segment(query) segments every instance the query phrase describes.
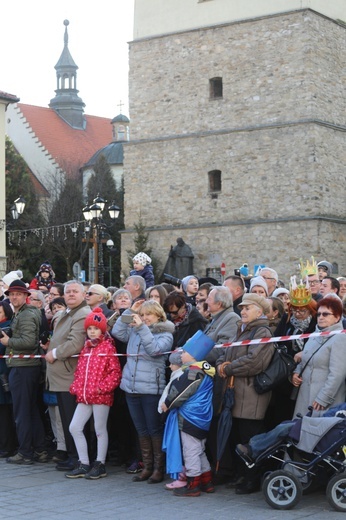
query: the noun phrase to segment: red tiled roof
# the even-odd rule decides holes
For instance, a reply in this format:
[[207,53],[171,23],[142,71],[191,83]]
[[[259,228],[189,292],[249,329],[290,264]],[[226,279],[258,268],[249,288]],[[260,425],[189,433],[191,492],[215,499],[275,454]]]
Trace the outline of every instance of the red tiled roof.
[[18,107],[36,136],[49,153],[66,173],[74,172],[87,162],[96,151],[110,143],[112,140],[112,130],[111,119],[95,116],[85,115],[86,122],[86,126],[85,130],[75,129],[61,119],[53,109],[19,103]]

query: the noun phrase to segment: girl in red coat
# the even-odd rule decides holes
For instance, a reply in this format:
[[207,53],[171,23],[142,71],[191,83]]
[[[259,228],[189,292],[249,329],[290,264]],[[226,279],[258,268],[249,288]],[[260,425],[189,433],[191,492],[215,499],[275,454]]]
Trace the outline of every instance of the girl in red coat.
[[[84,477],[88,479],[96,479],[107,476],[105,462],[108,446],[108,440],[107,423],[110,407],[113,403],[113,396],[115,388],[119,386],[121,378],[121,368],[114,344],[112,339],[106,330],[107,326],[106,318],[100,308],[96,308],[86,317],[84,326],[87,332],[87,338],[80,355],[74,376],[74,380],[70,388],[70,393],[76,396],[77,406],[69,428],[75,443],[79,458],[78,466],[70,472],[64,475],[69,478],[77,478]],[[83,432],[84,426],[91,416],[94,415],[95,430],[97,438],[97,459],[91,468],[89,461],[87,442]]]

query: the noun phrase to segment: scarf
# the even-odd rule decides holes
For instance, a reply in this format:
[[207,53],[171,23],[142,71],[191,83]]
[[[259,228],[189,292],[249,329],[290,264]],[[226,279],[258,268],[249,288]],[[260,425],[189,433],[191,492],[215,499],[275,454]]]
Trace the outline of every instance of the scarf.
[[94,348],[98,346],[104,339],[104,335],[102,335],[98,337],[99,338],[91,339],[87,338],[85,341],[84,347],[90,348]]
[[[293,330],[293,335],[297,335],[305,332],[309,327],[312,317],[311,315],[309,316],[303,320],[298,320],[295,316],[291,315],[290,321],[294,329]],[[304,347],[305,343],[305,339],[298,339],[292,341],[293,346],[293,350],[298,351],[302,351]]]
[[183,323],[187,321],[188,321],[192,306],[190,303],[186,303],[186,307],[184,312],[182,314],[177,316],[174,320],[174,325],[177,327]]

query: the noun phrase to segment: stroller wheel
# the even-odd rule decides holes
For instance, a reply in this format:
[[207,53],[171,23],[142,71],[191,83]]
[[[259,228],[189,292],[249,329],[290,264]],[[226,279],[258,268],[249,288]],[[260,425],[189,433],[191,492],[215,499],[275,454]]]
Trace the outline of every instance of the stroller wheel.
[[346,512],[346,473],[336,474],[333,478],[331,478],[327,486],[326,493],[329,504],[337,511]]
[[277,470],[268,475],[263,484],[263,492],[267,503],[275,509],[284,510],[292,509],[300,500],[302,496],[302,486],[298,478],[294,475],[284,470]]

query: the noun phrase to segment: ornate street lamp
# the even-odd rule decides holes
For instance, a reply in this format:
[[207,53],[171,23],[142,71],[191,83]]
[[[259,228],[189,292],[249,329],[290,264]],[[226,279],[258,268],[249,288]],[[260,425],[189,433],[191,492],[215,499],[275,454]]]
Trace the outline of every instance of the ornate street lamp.
[[[103,230],[107,227],[102,218],[102,215],[107,201],[98,194],[96,198],[93,200],[93,204],[85,206],[82,211],[84,217],[88,224],[92,226],[93,232],[93,236],[91,240],[93,244],[94,256],[95,267],[95,278],[94,283],[104,284],[104,263],[103,258],[102,235]],[[119,217],[120,209],[113,201],[108,208],[109,215],[112,220],[114,220]]]

